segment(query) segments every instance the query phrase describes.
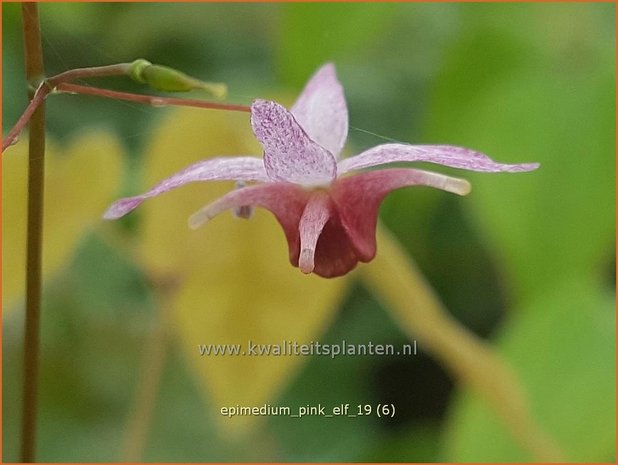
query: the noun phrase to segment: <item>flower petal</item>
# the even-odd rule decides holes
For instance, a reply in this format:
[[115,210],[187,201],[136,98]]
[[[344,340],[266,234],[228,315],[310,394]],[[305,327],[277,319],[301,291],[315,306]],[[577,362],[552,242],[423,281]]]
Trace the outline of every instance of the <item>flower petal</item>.
[[300,245],[299,226],[300,219],[310,194],[299,186],[291,183],[265,183],[232,191],[201,209],[189,218],[189,225],[192,229],[196,229],[225,210],[239,207],[256,206],[264,208],[272,212],[282,227],[289,245],[290,260],[295,266],[298,262]]
[[254,133],[264,148],[264,166],[269,177],[275,181],[285,181],[309,186],[324,185],[330,183],[336,176],[336,160],[329,152],[310,138],[287,109],[273,101],[255,100],[252,106],[251,121]]
[[298,265],[302,272],[306,274],[311,273],[314,268],[314,260],[315,252],[318,240],[322,231],[332,214],[331,201],[327,193],[319,192],[312,195],[307,203],[302,215],[299,225],[300,241],[300,253]]
[[320,68],[311,78],[290,111],[308,135],[316,142],[328,150],[337,158],[346,142],[348,130],[348,111],[343,88],[336,76],[335,66],[331,63],[327,63]]
[[137,196],[120,199],[111,205],[104,215],[104,219],[114,219],[124,216],[141,204],[144,200],[151,198],[188,183],[199,181],[222,180],[268,181],[262,159],[255,157],[221,157],[201,161],[187,167],[162,181],[146,193]]
[[299,267],[302,272],[306,274],[312,272],[322,277],[331,278],[345,275],[357,265],[359,258],[347,233],[340,220],[339,215],[329,193],[317,191],[312,194],[308,200],[299,223],[300,239],[300,254],[292,264]]
[[315,253],[314,261],[315,265],[313,273],[326,278],[331,278],[343,276],[355,268],[359,260],[355,248],[350,239],[336,211],[333,207],[333,213],[329,220],[324,227],[319,237]]
[[368,262],[376,255],[376,227],[379,206],[386,195],[392,191],[399,188],[416,185],[423,185],[433,187],[462,195],[466,195],[470,190],[470,185],[466,180],[450,177],[442,174],[413,169],[386,169],[367,172],[339,179],[333,186],[331,190],[331,197],[335,204],[342,224],[361,262]]
[[397,162],[408,162],[421,161],[439,164],[451,167],[475,171],[494,172],[522,172],[534,170],[539,167],[539,163],[511,164],[504,164],[495,162],[485,154],[461,147],[445,145],[418,145],[396,144],[384,144],[372,148],[356,156],[340,161],[338,165],[338,174],[342,174],[352,170],[365,168],[373,166]]

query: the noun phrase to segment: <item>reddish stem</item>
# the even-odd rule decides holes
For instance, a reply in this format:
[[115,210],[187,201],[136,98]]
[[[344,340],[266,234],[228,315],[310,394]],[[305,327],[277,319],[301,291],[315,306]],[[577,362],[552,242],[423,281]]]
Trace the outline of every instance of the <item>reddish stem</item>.
[[16,139],[30,119],[32,115],[47,96],[50,92],[50,88],[44,83],[42,83],[37,90],[34,96],[28,105],[26,109],[14,126],[9,132],[2,142],[2,153],[8,147],[14,144],[18,140]]
[[154,106],[165,106],[169,105],[246,112],[251,112],[250,106],[217,103],[193,99],[153,96],[116,91],[68,83],[63,81],[84,77],[125,74],[122,70],[125,64],[93,68],[84,68],[67,71],[50,78],[41,84],[24,112],[2,142],[2,152],[16,142],[17,138],[36,110],[44,101],[49,94],[55,92],[63,92],[104,97],[134,102]]
[[154,106],[165,106],[169,105],[224,110],[246,112],[250,112],[251,108],[248,106],[217,103],[193,99],[153,96],[116,91],[86,86],[67,83],[61,83],[56,86],[57,91],[103,97],[129,101]]
[[51,77],[46,80],[50,88],[55,88],[58,84],[71,81],[76,79],[80,79],[93,77],[112,76],[127,75],[130,73],[131,63],[122,63],[103,66],[82,68],[78,68],[66,71]]

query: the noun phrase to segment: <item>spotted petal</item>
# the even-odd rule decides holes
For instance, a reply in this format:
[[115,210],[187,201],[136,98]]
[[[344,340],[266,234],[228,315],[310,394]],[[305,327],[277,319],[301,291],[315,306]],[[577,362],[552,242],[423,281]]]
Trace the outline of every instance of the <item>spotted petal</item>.
[[409,162],[420,161],[434,163],[451,167],[475,171],[490,172],[522,172],[534,170],[539,167],[539,163],[505,164],[495,162],[485,154],[461,147],[444,145],[418,145],[396,144],[384,144],[372,148],[353,157],[340,161],[338,165],[338,173],[342,174],[348,171],[397,162]]
[[104,219],[115,219],[123,216],[139,206],[144,200],[151,198],[188,183],[199,181],[222,180],[253,181],[268,181],[262,159],[255,157],[219,157],[200,161],[163,180],[146,193],[137,196],[120,199],[110,206],[104,215]]
[[320,68],[312,77],[307,84],[291,110],[291,112],[310,138],[332,153],[337,159],[346,141],[348,129],[348,113],[343,88],[337,78],[335,68],[331,62]]
[[274,181],[285,181],[308,186],[327,185],[336,177],[336,161],[332,154],[309,137],[290,112],[278,103],[272,101],[256,100],[252,105],[251,121],[254,133],[264,148],[264,166],[269,177]]

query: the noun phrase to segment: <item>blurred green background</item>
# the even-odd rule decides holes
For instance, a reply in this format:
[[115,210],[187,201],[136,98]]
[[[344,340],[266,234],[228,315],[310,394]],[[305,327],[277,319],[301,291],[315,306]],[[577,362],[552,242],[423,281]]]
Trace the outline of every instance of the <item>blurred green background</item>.
[[[541,162],[541,169],[529,175],[459,174],[472,180],[473,194],[462,200],[433,190],[405,189],[387,197],[380,216],[415,259],[448,308],[467,328],[490,341],[516,368],[531,396],[534,413],[574,461],[614,461],[615,453],[615,5],[611,4],[368,4],[166,4],[57,3],[40,5],[45,61],[49,76],[71,68],[127,61],[142,57],[208,80],[227,82],[230,102],[245,104],[274,92],[295,95],[318,65],[333,60],[346,92],[351,126],[347,152],[354,153],[392,139],[413,143],[445,143],[476,148],[503,162]],[[294,420],[273,416],[259,425],[260,433],[236,442],[218,431],[194,375],[176,345],[172,343],[144,452],[145,461],[529,461],[483,403],[458,387],[439,365],[424,354],[414,357],[361,357],[307,360],[271,404],[300,405],[323,403],[394,403],[398,414],[392,419]],[[94,233],[83,237],[65,270],[46,282],[42,334],[39,461],[120,461],[121,447],[141,355],[156,314],[153,294],[146,277],[131,260]],[[143,149],[166,110],[79,96],[54,96],[48,103],[48,131],[61,145],[81,127],[106,127],[116,133],[127,152],[123,192],[135,192]],[[405,343],[407,338],[363,285],[352,281],[342,305],[321,341]],[[18,461],[23,303],[3,314],[3,461]],[[3,4],[3,134],[26,107],[19,6]],[[108,88],[144,92],[139,86],[120,78],[93,81]],[[134,219],[121,224],[130,236]]]

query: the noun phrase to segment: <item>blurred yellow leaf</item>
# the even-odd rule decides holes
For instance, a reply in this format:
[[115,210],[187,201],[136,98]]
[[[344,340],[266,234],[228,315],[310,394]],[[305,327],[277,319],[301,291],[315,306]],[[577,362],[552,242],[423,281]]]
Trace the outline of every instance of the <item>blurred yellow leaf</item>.
[[[117,193],[121,172],[121,160],[123,149],[113,134],[99,130],[87,130],[74,137],[66,149],[61,149],[51,140],[47,140],[45,186],[45,201],[43,243],[43,276],[44,280],[57,271],[69,260],[80,238],[89,230],[100,223],[101,214]],[[19,298],[24,296],[25,280],[26,223],[28,146],[26,137],[9,149],[2,157],[2,267],[4,271],[2,281],[2,300],[4,311],[14,308]]]
[[[230,419],[219,414],[220,408],[226,406],[259,406],[265,403],[276,404],[276,397],[303,360],[300,356],[200,356],[198,344],[242,344],[245,351],[247,342],[275,344],[285,341],[310,342],[319,338],[334,316],[344,292],[346,279],[327,280],[314,276],[306,276],[290,265],[283,231],[269,212],[258,210],[251,220],[235,219],[231,213],[221,215],[196,232],[187,227],[187,218],[198,209],[233,188],[233,183],[209,183],[188,185],[146,202],[139,210],[142,217],[139,256],[143,265],[156,278],[181,278],[180,286],[172,300],[171,318],[190,367],[196,374],[216,421],[226,433],[240,433],[253,426],[257,417],[245,416]],[[215,155],[257,155],[262,152],[251,132],[248,114],[229,113],[184,109],[171,112],[156,132],[144,159],[145,186],[150,186],[191,163]]]

